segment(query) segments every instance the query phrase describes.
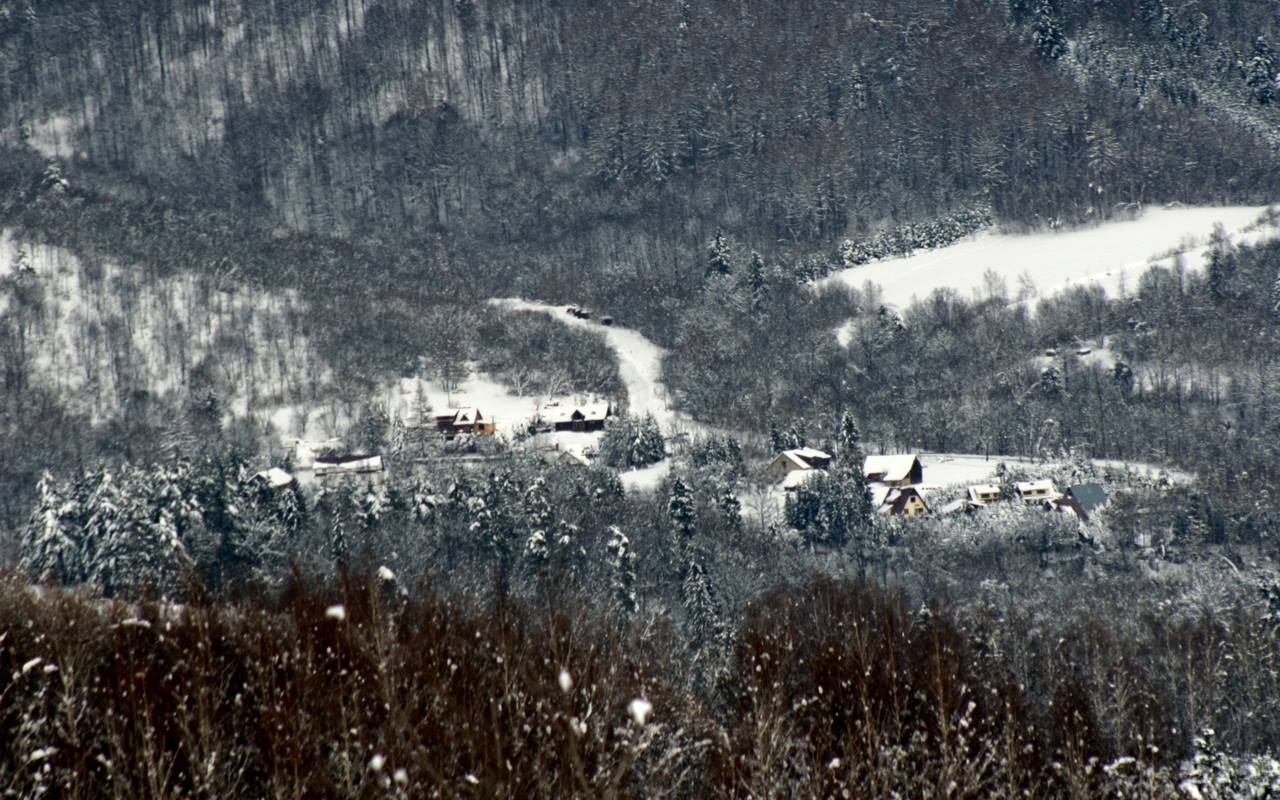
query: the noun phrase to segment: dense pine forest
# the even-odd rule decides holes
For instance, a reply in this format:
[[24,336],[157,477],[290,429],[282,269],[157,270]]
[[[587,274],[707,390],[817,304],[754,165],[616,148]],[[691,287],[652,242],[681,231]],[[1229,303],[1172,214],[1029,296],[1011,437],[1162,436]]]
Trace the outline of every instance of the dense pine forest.
[[[1280,241],[1237,242],[1220,227],[1204,247],[1127,276],[1119,294],[1089,284],[1051,293],[992,273],[975,292],[943,289],[898,308],[871,285],[822,280],[843,270],[992,236],[1116,226],[1161,206],[1263,206],[1280,201],[1280,16],[1272,0],[801,0],[797,2],[497,0],[0,0],[0,797],[655,797],[1270,797],[1280,790],[1280,552]],[[477,375],[517,396],[608,398],[612,415],[589,465],[548,459],[533,446],[556,412],[506,436],[442,442],[420,397],[408,428],[393,406],[407,381],[429,382],[448,397]],[[898,517],[872,509],[863,456],[924,451],[990,458],[1001,503],[967,513]],[[308,438],[316,419],[344,452],[381,455],[382,478],[276,484],[267,469],[301,472],[291,440]],[[661,347],[660,388],[681,430],[642,414],[656,399],[626,395],[635,367],[596,333],[608,326]],[[1014,501],[1021,480],[1104,486],[1111,503],[1085,522]],[[823,476],[775,498],[766,464],[799,446],[831,454]],[[598,329],[490,301],[517,297],[590,310]],[[929,504],[964,501],[963,489],[943,487]]]

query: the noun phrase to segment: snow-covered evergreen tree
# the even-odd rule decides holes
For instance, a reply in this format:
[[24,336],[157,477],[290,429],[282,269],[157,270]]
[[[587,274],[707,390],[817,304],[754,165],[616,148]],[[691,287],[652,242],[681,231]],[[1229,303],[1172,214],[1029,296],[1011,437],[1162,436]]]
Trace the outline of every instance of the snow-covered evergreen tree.
[[46,470],[37,485],[37,502],[20,541],[19,566],[35,579],[68,583],[78,583],[83,577],[77,515],[78,510],[73,502],[63,497],[52,475]]
[[1039,0],[1034,11],[1033,28],[1033,38],[1036,51],[1043,59],[1050,61],[1056,61],[1067,53],[1067,43],[1059,21],[1053,7],[1051,0]]
[[1269,105],[1277,99],[1278,87],[1280,80],[1280,61],[1264,38],[1260,36],[1254,42],[1252,55],[1245,67],[1245,81],[1249,88],[1252,101],[1260,105]]
[[668,505],[668,515],[671,521],[677,544],[678,551],[683,551],[687,549],[696,531],[696,514],[692,492],[682,478],[676,477],[672,483]]
[[714,238],[710,241],[707,248],[708,254],[706,275],[710,277],[718,275],[722,276],[731,274],[733,270],[733,262],[732,245],[723,233],[718,232]]
[[606,545],[609,561],[612,600],[616,608],[625,615],[633,614],[637,609],[635,555],[628,538],[617,526],[610,526],[609,531],[609,538]]

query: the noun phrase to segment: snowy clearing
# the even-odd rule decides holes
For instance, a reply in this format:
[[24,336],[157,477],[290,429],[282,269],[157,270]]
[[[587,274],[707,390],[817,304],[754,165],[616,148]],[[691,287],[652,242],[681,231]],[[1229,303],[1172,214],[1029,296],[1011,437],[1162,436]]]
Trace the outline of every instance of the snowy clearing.
[[628,393],[629,413],[634,416],[650,414],[656,419],[665,434],[705,432],[707,427],[671,407],[668,394],[661,379],[662,363],[666,351],[636,331],[614,325],[607,326],[593,320],[578,319],[568,313],[569,306],[559,306],[516,298],[494,298],[489,301],[496,306],[515,311],[539,312],[550,314],[564,324],[588,330],[603,336],[618,356],[619,373]]
[[667,458],[650,466],[629,471],[620,471],[618,475],[621,482],[627,490],[635,492],[654,492],[671,471],[671,459]]
[[[1137,220],[1106,223],[1096,227],[1077,230],[1020,235],[985,232],[952,246],[841,270],[814,284],[820,287],[840,283],[860,289],[866,282],[878,285],[883,302],[902,307],[925,298],[939,288],[953,288],[963,295],[984,292],[987,272],[993,272],[1006,283],[1010,296],[1017,296],[1021,282],[1028,282],[1038,296],[1046,296],[1076,285],[1099,284],[1113,296],[1134,285],[1141,274],[1152,264],[1171,264],[1176,253],[1183,256],[1188,267],[1200,268],[1214,224],[1221,222],[1235,244],[1255,244],[1275,237],[1278,232],[1274,226],[1256,224],[1268,207],[1150,208]],[[848,332],[844,327],[837,336],[847,343]]]

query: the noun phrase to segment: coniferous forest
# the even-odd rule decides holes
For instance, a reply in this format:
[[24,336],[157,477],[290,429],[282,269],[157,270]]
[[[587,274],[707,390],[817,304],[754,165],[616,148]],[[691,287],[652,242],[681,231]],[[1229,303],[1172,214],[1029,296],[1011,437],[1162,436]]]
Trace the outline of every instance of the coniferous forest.
[[[977,797],[1258,798],[1280,795],[1280,226],[1280,14],[1273,0],[615,0],[0,0],[0,797]],[[996,270],[998,242],[1120,227],[1185,208],[1253,208],[1249,229],[1181,230],[1150,263],[1126,264],[1116,284],[1036,285],[1034,263]],[[991,269],[943,288],[898,303],[860,273],[991,241]],[[868,464],[924,453],[920,516],[901,513],[906,490]],[[1073,506],[1035,501],[1034,481],[1083,490]],[[946,470],[977,462],[987,477],[945,482]]]

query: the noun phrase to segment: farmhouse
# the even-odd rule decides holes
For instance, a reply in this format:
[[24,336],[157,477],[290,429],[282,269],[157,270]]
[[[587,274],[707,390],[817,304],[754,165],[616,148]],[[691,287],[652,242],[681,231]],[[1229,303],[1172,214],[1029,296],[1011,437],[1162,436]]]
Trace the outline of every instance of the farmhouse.
[[822,451],[807,447],[783,451],[766,467],[766,473],[771,481],[780,481],[786,479],[793,472],[827,468],[831,462],[832,456]]
[[921,483],[923,479],[923,467],[918,457],[912,453],[901,455],[887,455],[867,456],[864,462],[864,473],[868,481],[894,487],[903,487]]
[[495,432],[496,428],[494,421],[486,416],[477,408],[450,409],[435,416],[437,431],[450,438],[459,434],[491,434]]
[[1015,483],[1015,489],[1020,499],[1028,505],[1049,502],[1058,497],[1059,493],[1051,480],[1047,479]]
[[603,429],[608,418],[613,416],[612,404],[606,402],[575,406],[569,406],[553,409],[550,420],[555,431],[598,431]]

